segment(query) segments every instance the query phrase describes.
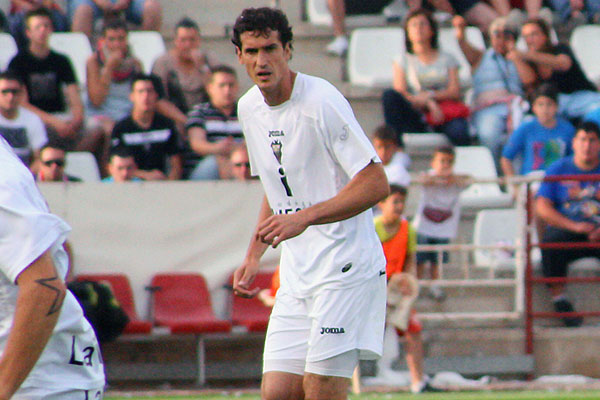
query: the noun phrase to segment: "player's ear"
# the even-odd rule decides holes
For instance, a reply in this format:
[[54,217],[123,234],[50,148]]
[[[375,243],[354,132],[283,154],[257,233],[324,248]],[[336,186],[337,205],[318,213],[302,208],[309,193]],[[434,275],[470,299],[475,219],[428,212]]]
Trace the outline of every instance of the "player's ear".
[[235,50],[237,58],[239,63],[242,64],[242,58],[241,60],[242,54],[241,49],[237,46],[235,46]]

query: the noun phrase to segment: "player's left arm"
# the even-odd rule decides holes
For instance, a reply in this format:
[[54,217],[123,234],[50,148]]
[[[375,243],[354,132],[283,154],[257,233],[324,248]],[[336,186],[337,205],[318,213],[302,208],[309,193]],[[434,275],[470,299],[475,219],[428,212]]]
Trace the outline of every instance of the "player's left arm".
[[389,194],[389,187],[385,173],[381,164],[372,161],[358,172],[338,194],[332,198],[292,214],[285,214],[273,215],[266,219],[259,225],[258,232],[262,241],[270,244],[275,248],[281,241],[297,236],[310,226],[331,223],[344,220],[352,217],[375,205]]
[[56,270],[50,252],[46,251],[37,259],[19,274],[16,281],[19,287],[15,313],[13,323],[0,362],[0,400],[10,399],[18,389],[34,367],[51,336],[58,319],[66,292],[66,287]]

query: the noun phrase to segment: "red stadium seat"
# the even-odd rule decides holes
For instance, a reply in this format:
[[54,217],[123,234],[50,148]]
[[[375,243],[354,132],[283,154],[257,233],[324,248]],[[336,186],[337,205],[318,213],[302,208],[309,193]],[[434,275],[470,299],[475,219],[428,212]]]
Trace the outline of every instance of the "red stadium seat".
[[[246,327],[248,332],[265,332],[267,328],[269,317],[271,312],[271,308],[266,306],[256,297],[248,299],[233,295],[232,292],[232,306],[231,317],[233,325],[242,326]],[[253,286],[257,286],[263,289],[270,288],[273,272],[259,272],[255,278]],[[233,277],[229,280],[232,284]]]
[[154,289],[153,312],[154,320],[157,325],[169,327],[172,333],[208,333],[231,332],[231,322],[217,319],[214,314],[212,307],[210,294],[203,275],[189,273],[183,274],[172,274],[157,274],[152,278],[151,285]]
[[120,274],[81,274],[76,277],[77,281],[87,281],[104,282],[109,283],[117,300],[129,318],[129,322],[126,326],[123,333],[128,334],[150,333],[153,325],[147,321],[140,320],[137,315],[134,302],[133,293],[127,276]]

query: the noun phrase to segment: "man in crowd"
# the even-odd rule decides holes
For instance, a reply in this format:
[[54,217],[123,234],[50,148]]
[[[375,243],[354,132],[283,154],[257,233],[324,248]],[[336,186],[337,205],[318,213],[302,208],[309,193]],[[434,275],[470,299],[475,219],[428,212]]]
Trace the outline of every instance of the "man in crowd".
[[229,161],[232,174],[232,179],[240,181],[245,181],[254,179],[250,172],[250,164],[246,146],[242,143],[235,145],[233,149],[229,158]]
[[140,178],[136,177],[137,166],[134,157],[128,149],[122,146],[116,147],[111,150],[108,166],[108,171],[110,175],[102,180],[104,182],[115,182],[140,181]]
[[66,155],[64,148],[57,144],[51,142],[40,148],[38,170],[36,176],[36,180],[42,182],[81,182],[79,178],[70,176],[65,173]]

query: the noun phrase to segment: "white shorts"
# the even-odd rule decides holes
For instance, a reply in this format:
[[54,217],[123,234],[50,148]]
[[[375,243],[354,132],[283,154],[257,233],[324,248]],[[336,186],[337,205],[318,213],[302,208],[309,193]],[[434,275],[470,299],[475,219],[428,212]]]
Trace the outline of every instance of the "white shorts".
[[280,371],[302,375],[306,371],[311,372],[307,365],[325,360],[353,350],[358,350],[358,359],[377,359],[382,355],[386,305],[386,279],[385,274],[373,278],[360,285],[346,289],[323,290],[309,298],[296,298],[279,289],[267,330],[264,354],[263,372]]
[[101,388],[87,390],[79,389],[52,389],[30,388],[20,388],[12,398],[14,400],[99,400],[103,399],[103,389]]

